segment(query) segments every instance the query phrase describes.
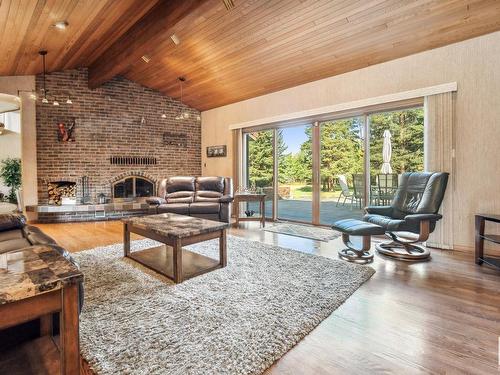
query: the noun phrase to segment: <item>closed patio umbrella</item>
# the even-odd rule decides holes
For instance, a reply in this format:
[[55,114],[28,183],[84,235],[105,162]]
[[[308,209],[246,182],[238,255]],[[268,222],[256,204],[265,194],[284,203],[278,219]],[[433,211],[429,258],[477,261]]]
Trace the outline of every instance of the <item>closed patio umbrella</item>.
[[381,173],[385,174],[389,174],[392,173],[392,168],[390,164],[392,153],[391,135],[390,131],[386,129],[383,134],[383,147],[382,151],[383,163],[381,169]]

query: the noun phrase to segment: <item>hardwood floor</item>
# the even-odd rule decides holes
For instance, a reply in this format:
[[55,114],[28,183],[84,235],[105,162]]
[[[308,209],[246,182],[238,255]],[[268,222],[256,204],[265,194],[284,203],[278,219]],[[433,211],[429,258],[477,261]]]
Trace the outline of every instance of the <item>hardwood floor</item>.
[[[376,274],[309,335],[266,371],[266,374],[340,374],[393,373],[397,374],[434,373],[492,374],[499,372],[500,300],[500,271],[474,265],[472,252],[433,250],[431,261],[426,263],[406,263],[383,258],[377,255],[373,264]],[[38,224],[40,228],[58,241],[60,245],[73,252],[123,241],[122,227],[120,222],[99,222],[94,223]],[[245,223],[238,229],[231,229],[230,234],[332,258],[337,258],[337,251],[342,245],[341,239],[337,239],[326,243],[261,231],[256,223]]]

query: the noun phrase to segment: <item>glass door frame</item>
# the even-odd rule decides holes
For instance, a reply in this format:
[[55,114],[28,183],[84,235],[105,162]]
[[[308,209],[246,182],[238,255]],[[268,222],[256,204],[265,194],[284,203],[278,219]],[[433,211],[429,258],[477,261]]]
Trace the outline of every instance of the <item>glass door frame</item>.
[[[370,116],[375,113],[386,112],[409,109],[421,106],[424,106],[423,98],[419,98],[418,100],[414,100],[410,103],[380,106],[338,115],[332,114],[313,120],[296,121],[286,124],[267,125],[256,127],[242,129],[242,134],[243,140],[247,133],[273,130],[273,188],[272,211],[272,221],[279,221],[278,212],[278,156],[277,131],[281,128],[291,127],[306,124],[310,124],[312,129],[312,213],[312,222],[306,222],[286,219],[289,221],[324,226],[330,226],[320,222],[321,166],[321,122],[340,120],[355,117],[362,119],[363,139],[363,174],[365,179],[362,205],[366,206],[371,200],[370,150]],[[247,153],[246,142],[242,141],[243,145],[241,149],[241,153],[243,164],[241,169],[242,175],[243,186],[247,187],[248,178],[247,171]]]

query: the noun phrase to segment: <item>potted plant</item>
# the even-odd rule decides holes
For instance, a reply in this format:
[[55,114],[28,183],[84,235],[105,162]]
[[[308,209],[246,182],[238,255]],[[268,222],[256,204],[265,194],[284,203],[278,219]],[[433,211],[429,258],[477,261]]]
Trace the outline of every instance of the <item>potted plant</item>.
[[12,203],[17,203],[16,190],[20,188],[21,184],[21,160],[18,158],[8,158],[1,161],[0,176],[6,186],[10,188],[10,191],[8,197],[8,201]]

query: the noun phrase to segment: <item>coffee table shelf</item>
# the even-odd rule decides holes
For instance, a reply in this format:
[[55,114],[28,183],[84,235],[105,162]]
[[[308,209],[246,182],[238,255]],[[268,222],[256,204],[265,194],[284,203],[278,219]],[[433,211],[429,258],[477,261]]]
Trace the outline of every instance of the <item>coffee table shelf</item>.
[[[174,278],[174,264],[173,247],[164,245],[157,247],[131,252],[128,257],[143,265],[148,268],[152,269],[166,277],[173,280]],[[184,280],[218,269],[222,267],[218,260],[211,258],[183,249],[182,260],[182,268]]]
[[[170,213],[122,219],[124,226],[124,256],[133,260],[171,279],[176,283],[180,283],[186,279],[227,266],[226,241],[226,228],[230,225],[226,223]],[[219,238],[219,261],[184,249],[185,246],[205,241]],[[130,233],[134,233],[160,242],[164,245],[132,252],[130,245]]]

